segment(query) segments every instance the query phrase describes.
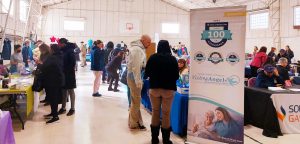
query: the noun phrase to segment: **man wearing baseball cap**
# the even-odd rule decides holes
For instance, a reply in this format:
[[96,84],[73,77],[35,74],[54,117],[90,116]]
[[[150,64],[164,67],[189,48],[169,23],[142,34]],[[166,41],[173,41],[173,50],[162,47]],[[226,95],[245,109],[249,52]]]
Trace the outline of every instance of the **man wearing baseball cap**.
[[277,83],[278,84],[283,84],[283,81],[279,76],[278,70],[273,66],[269,64],[267,64],[267,66],[266,64],[261,72],[260,71],[256,79],[255,86],[255,87],[262,88],[275,87]]

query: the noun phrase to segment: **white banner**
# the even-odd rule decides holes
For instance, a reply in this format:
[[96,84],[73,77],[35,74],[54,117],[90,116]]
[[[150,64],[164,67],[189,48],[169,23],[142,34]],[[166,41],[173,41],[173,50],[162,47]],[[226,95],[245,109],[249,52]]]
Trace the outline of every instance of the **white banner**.
[[190,88],[189,110],[188,119],[188,141],[199,143],[243,143],[244,102],[244,84],[245,44],[246,22],[246,7],[226,7],[224,8],[217,8],[207,9],[191,10],[191,28],[190,32],[191,44],[191,53]]
[[287,134],[299,134],[300,132],[300,99],[299,94],[273,94],[271,97],[273,101],[273,103],[276,109],[277,113],[278,119],[282,133]]

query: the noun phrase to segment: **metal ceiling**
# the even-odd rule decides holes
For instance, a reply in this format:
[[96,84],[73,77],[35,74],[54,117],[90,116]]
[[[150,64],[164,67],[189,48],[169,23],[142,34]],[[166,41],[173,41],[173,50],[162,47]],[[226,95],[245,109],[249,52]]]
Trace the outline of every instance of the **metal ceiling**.
[[[169,4],[182,9],[189,11],[190,9],[205,8],[216,7],[233,6],[246,5],[253,2],[258,2],[263,4],[266,6],[267,6],[275,0],[180,0],[160,0]],[[39,0],[41,1],[43,6],[50,6],[63,3],[73,1],[71,0]],[[140,1],[138,0],[122,0],[125,1],[129,1],[131,2],[136,1]]]
[[274,0],[180,0],[161,0],[163,1],[174,6],[184,9],[188,11],[191,9],[204,8],[218,7],[231,6],[235,6],[246,5],[250,3],[257,2],[267,6]]

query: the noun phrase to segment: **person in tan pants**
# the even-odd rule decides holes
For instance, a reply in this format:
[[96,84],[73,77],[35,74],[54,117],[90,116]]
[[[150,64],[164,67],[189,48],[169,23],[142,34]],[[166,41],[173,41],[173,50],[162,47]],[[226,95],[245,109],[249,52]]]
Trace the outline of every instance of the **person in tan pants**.
[[[152,119],[150,127],[151,127],[152,141],[151,139],[152,144],[158,144],[159,142],[158,135],[159,137],[160,123],[161,125],[161,129],[163,140],[163,144],[172,144],[172,141],[170,141],[170,134],[171,130],[170,125],[170,112],[173,99],[174,93],[177,89],[176,82],[179,77],[179,73],[178,64],[176,58],[172,56],[171,49],[167,40],[161,40],[158,44],[157,53],[151,56],[148,61],[146,66],[145,77],[149,77],[150,83],[150,98],[152,106]],[[162,108],[162,122],[160,122],[160,111]]]
[[141,91],[143,84],[143,82],[141,76],[141,71],[144,66],[145,68],[146,62],[146,58],[145,49],[150,46],[151,42],[151,38],[147,35],[143,35],[140,40],[135,41],[131,42],[131,47],[129,47],[129,51],[127,65],[128,70],[127,71],[127,82],[130,89],[131,99],[131,105],[129,115],[128,125],[130,129],[146,130],[146,127],[144,126],[140,110]]

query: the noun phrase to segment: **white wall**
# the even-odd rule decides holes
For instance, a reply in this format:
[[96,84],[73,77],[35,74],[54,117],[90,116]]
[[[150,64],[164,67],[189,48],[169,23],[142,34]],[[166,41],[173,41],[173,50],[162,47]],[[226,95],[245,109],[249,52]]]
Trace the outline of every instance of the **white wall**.
[[[280,27],[281,43],[281,47],[276,49],[284,48],[286,45],[290,45],[291,49],[294,51],[295,55],[295,60],[300,60],[300,30],[294,29],[293,26],[293,22],[294,14],[293,10],[294,6],[296,6],[300,5],[300,0],[281,0],[280,7]],[[270,20],[270,24],[269,29],[263,30],[250,30],[249,27],[249,15],[247,19],[248,20],[246,42],[246,51],[248,52],[252,52],[253,50],[253,46],[257,45],[258,46],[267,46],[269,51],[271,46],[273,46],[273,42],[271,24],[271,18]],[[248,9],[257,9],[255,8],[263,7],[263,5],[259,4],[251,4],[253,5],[248,5]]]
[[[188,45],[189,47],[189,12],[179,9],[161,1],[162,0],[134,0],[133,2],[129,2],[121,0],[74,0],[74,1],[56,6],[48,9],[44,14],[45,24],[43,28],[42,38],[49,43],[50,36],[65,37],[72,41],[80,42],[81,41],[86,41],[91,38],[94,40],[96,39],[100,39],[106,42],[111,40],[118,43],[123,40],[127,44],[136,39],[142,34],[147,34],[151,36],[154,42],[154,37],[155,33],[159,33],[160,39],[165,39],[169,40],[171,44],[176,44],[180,41]],[[86,28],[84,32],[65,32],[63,26],[63,21],[64,17],[81,17],[86,18]],[[119,25],[120,19],[136,19],[140,20],[140,34],[136,34],[131,36],[126,36],[119,33]],[[180,34],[161,34],[161,22],[174,22],[180,24]]]
[[[12,9],[13,13],[13,15],[10,15],[8,21],[6,33],[7,34],[22,36],[23,36],[25,27],[25,22],[21,21],[20,18],[20,13],[19,0],[13,0],[14,9]],[[38,13],[34,10],[35,8],[38,12],[40,9],[40,8],[36,0],[33,0],[33,10],[32,8],[31,14],[28,25],[27,30],[25,37],[28,37],[30,32],[35,32],[36,30],[39,31],[36,25],[38,21],[38,19],[36,16],[32,16],[37,14]],[[4,27],[6,18],[6,15],[5,14],[1,14],[0,17],[0,26],[3,27]],[[2,7],[0,2],[0,12],[2,12]],[[18,41],[15,43],[22,43],[22,41]],[[1,1],[3,0],[0,0]]]

